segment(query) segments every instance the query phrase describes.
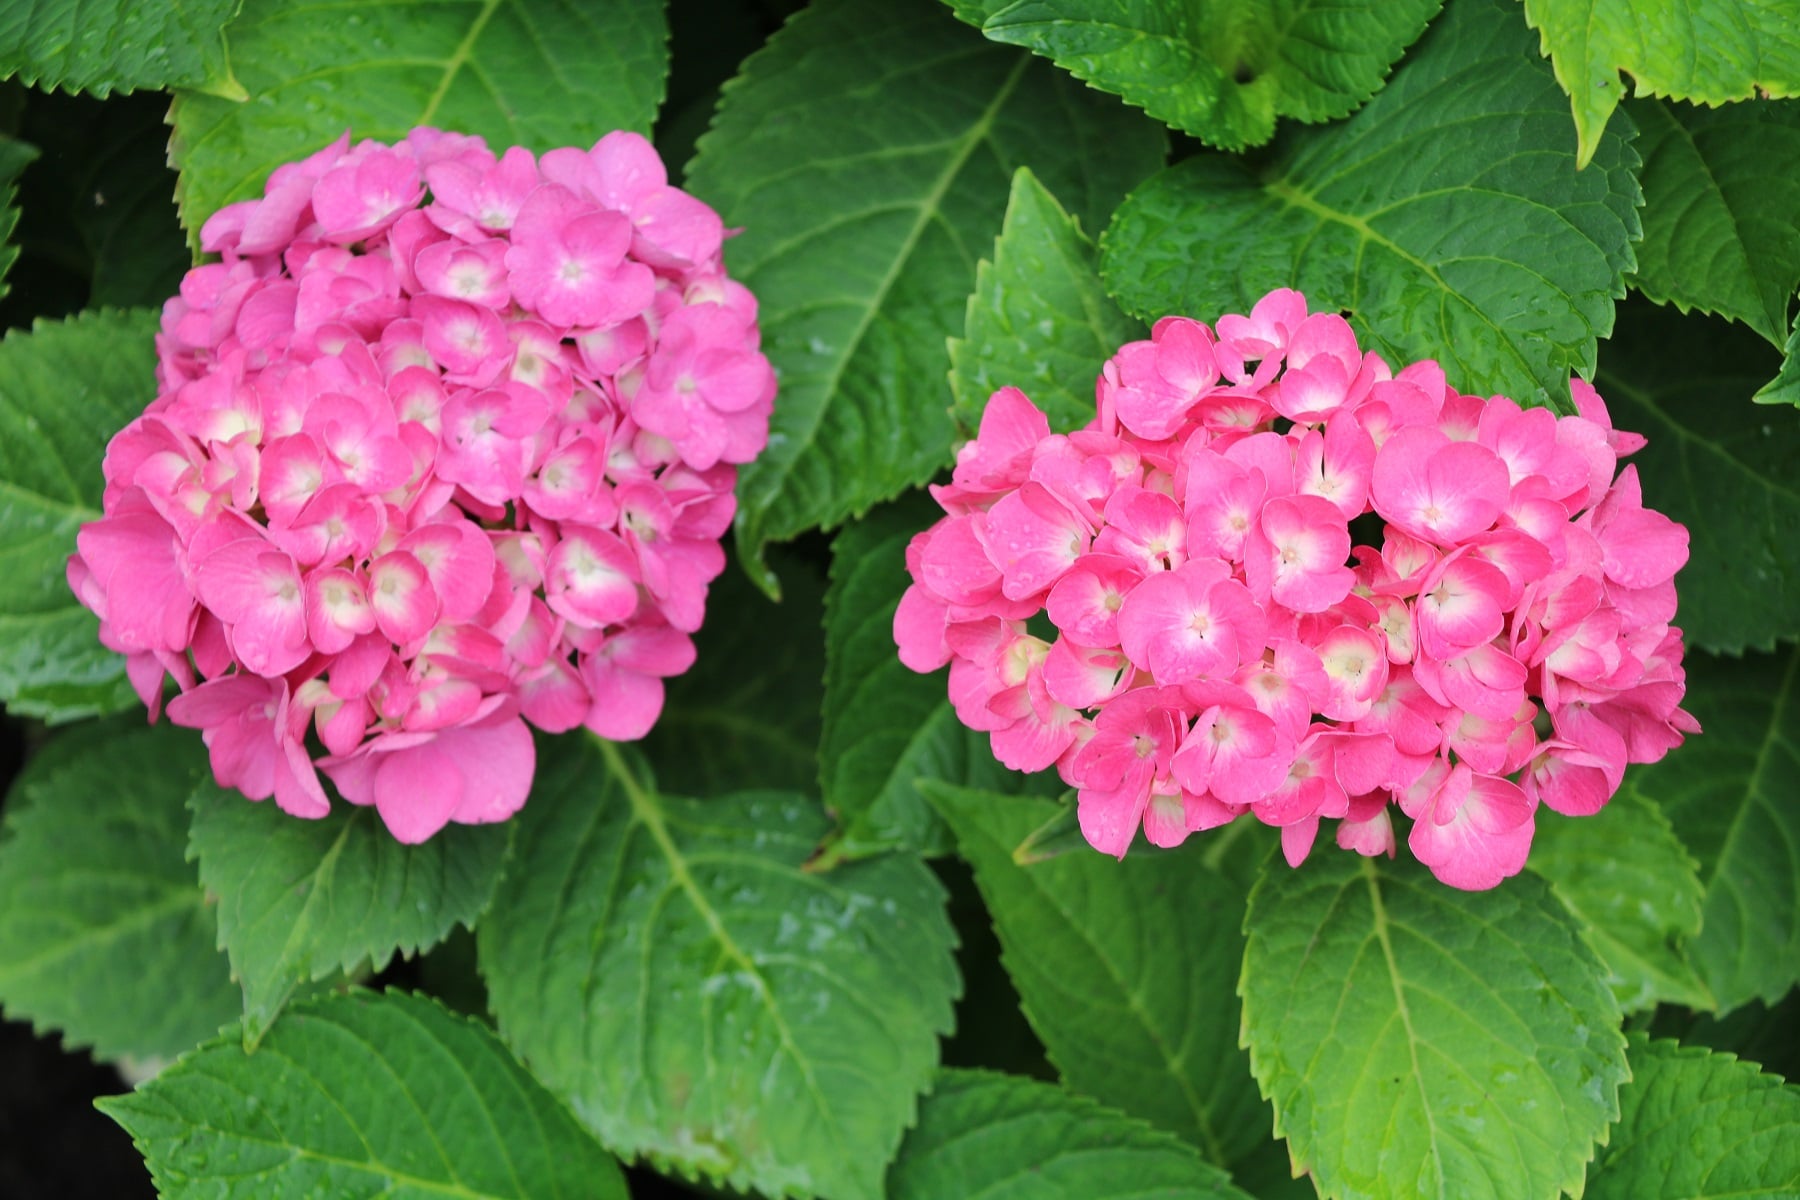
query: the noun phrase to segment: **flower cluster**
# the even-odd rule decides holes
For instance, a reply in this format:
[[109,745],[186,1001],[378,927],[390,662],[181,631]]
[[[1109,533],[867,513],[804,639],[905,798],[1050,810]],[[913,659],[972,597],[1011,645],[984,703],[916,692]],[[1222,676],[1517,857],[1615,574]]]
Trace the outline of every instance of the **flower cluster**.
[[107,447],[104,518],[83,527],[68,576],[155,718],[167,674],[180,686],[170,719],[203,730],[217,780],[304,818],[327,813],[321,768],[350,802],[374,805],[398,840],[420,842],[448,823],[502,821],[524,803],[536,764],[526,721],[551,732],[583,725],[608,738],[640,738],[660,714],[664,678],[686,671],[733,512],[736,468],[764,446],[776,381],[759,348],[754,297],[724,274],[718,214],[668,182],[657,152],[637,134],[610,133],[590,150],[492,153],[479,139],[418,128],[397,146],[345,138],[271,176],[262,198],[222,208],[202,228],[202,247],[220,259],[192,270],[163,311],[157,399]]
[[1367,856],[1396,850],[1390,800],[1412,819],[1409,849],[1448,885],[1487,889],[1524,866],[1539,801],[1564,815],[1592,815],[1613,796],[1628,762],[1653,762],[1699,727],[1686,712],[1673,574],[1687,561],[1687,530],[1643,505],[1634,467],[1615,468],[1643,439],[1614,429],[1599,395],[1573,379],[1578,417],[1455,393],[1434,361],[1392,372],[1335,313],[1308,314],[1302,295],[1282,289],[1215,326],[1170,317],[1108,361],[1097,386],[1098,417],[1083,430],[1061,437],[1018,389],[997,391],[937,499],[948,514],[908,546],[909,587],[894,619],[901,660],[919,672],[949,664],[949,694],[963,723],[989,733],[996,757],[1022,772],[1054,766],[1079,795],[1080,828],[1095,849],[1122,856],[1138,831],[1164,847],[1247,814],[1278,828],[1290,864],[1309,853],[1322,818],[1337,818],[1337,843]]

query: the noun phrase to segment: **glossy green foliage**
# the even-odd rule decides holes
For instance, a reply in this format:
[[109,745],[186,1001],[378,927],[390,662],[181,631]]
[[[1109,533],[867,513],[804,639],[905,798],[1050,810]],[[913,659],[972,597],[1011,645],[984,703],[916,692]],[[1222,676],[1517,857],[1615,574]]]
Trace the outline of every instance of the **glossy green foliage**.
[[667,51],[663,5],[657,0],[610,0],[605,4],[580,4],[557,0],[452,0],[431,4],[384,0],[341,8],[288,0],[248,0],[229,30],[232,69],[245,95],[234,99],[184,92],[174,108],[171,156],[181,173],[181,211],[194,241],[206,217],[227,203],[259,195],[273,168],[315,152],[344,133],[393,142],[421,124],[483,136],[496,151],[518,144],[538,152],[565,145],[588,146],[616,127],[647,132],[661,102]]
[[1570,97],[1584,166],[1594,155],[1614,110],[1627,93],[1619,72],[1630,75],[1636,96],[1661,96],[1713,105],[1761,96],[1800,96],[1800,28],[1791,5],[1769,0],[1524,0],[1525,19],[1541,33],[1542,50],[1554,63],[1557,79]]
[[1581,939],[1579,926],[1543,882],[1525,874],[1490,892],[1472,893],[1445,888],[1418,865],[1320,852],[1299,871],[1273,859],[1250,896],[1243,975],[1244,1035],[1255,1073],[1298,1164],[1311,1170],[1324,1197],[1550,1200],[1580,1190],[1586,1165],[1618,1113],[1618,1087],[1627,1077],[1625,1042],[1602,965]]
[[207,1043],[131,1094],[104,1099],[100,1107],[128,1130],[145,1156],[161,1195],[261,1200],[273,1197],[391,1197],[397,1200],[455,1197],[465,1200],[625,1200],[628,1194],[618,1166],[547,1092],[520,1067],[486,1025],[450,1012],[426,996],[357,991],[297,1005],[253,1055],[232,1035]]
[[205,752],[192,731],[144,726],[140,717],[130,715],[62,733],[34,758],[7,796],[5,831],[0,841],[0,1003],[9,1017],[60,1030],[67,1045],[92,1047],[99,1057],[173,1058],[233,1019],[240,1007],[224,955],[217,950],[213,912],[186,856],[186,796],[206,768]]
[[1258,164],[1217,154],[1198,154],[1151,180],[1124,203],[1102,240],[1103,275],[1125,308],[1149,319],[1176,313],[1208,319],[1222,311],[1243,311],[1269,290],[1287,285],[1304,292],[1314,310],[1343,309],[1366,344],[1397,367],[1426,356],[1441,361],[1453,387],[1472,394],[1504,393],[1524,404],[1568,406],[1568,374],[1593,370],[1596,339],[1609,333],[1638,232],[1637,156],[1621,133],[1609,132],[1589,169],[1576,173],[1561,116],[1564,101],[1509,4],[1493,0],[1454,0],[1378,96],[1342,124],[1290,133]]
[[1001,227],[1012,168],[1023,163],[1092,230],[1100,227],[1127,189],[1162,164],[1164,138],[1138,115],[1023,52],[984,44],[931,0],[898,0],[880,5],[824,0],[789,21],[729,86],[688,174],[688,186],[746,232],[726,248],[730,270],[758,294],[765,350],[781,375],[781,397],[772,422],[771,445],[741,474],[738,545],[753,564],[767,542],[788,539],[815,525],[832,526],[930,477],[950,460],[953,427],[948,413],[946,337],[960,329],[977,262]]
[[568,738],[541,762],[535,796],[519,820],[519,844],[496,903],[478,931],[481,967],[502,1035],[531,1068],[613,1151],[683,1173],[774,1194],[871,1199],[931,1076],[958,986],[941,888],[916,856],[891,855],[816,875],[801,869],[829,824],[816,804],[790,792],[744,792],[695,802],[656,792],[640,760],[610,743]]
[[929,784],[926,792],[954,829],[960,853],[970,861],[1000,937],[1004,961],[1029,1019],[1068,1086],[1182,1136],[1216,1163],[1229,1164],[1267,1138],[1269,1112],[1256,1096],[1238,1040],[1239,1012],[1232,990],[1244,943],[1238,932],[1243,893],[1194,853],[1163,853],[1141,846],[1119,863],[1082,844],[1042,861],[1022,863],[1018,847],[1060,812],[1053,802]]
[[450,826],[417,847],[400,844],[384,827],[374,809],[339,804],[330,817],[302,821],[276,809],[272,801],[255,803],[207,778],[192,793],[191,851],[208,892],[217,897],[218,943],[230,956],[232,971],[243,989],[244,1042],[254,1048],[299,986],[361,967],[379,971],[397,951],[407,956],[441,941],[458,922],[472,928],[492,898],[506,855],[511,827]]
[[135,703],[120,658],[98,645],[96,618],[78,604],[66,580],[66,560],[75,551],[78,526],[101,516],[101,458],[110,435],[139,413],[155,392],[151,313],[95,311],[64,322],[40,322],[29,332],[13,330],[0,345],[0,698],[13,713],[62,720],[112,711]]
[[1238,150],[1269,141],[1281,116],[1312,123],[1339,118],[1354,110],[1381,87],[1396,60],[1437,12],[1443,0],[1201,0],[1177,5],[1153,0],[949,0],[958,13],[995,41],[1024,46],[1049,58],[1093,86],[1117,94],[1159,120],[1223,149]]
[[40,87],[92,92],[99,96],[142,88],[188,87],[209,91],[227,98],[243,99],[230,75],[222,29],[244,0],[179,0],[175,2],[143,3],[133,0],[23,0],[0,8],[0,73]]

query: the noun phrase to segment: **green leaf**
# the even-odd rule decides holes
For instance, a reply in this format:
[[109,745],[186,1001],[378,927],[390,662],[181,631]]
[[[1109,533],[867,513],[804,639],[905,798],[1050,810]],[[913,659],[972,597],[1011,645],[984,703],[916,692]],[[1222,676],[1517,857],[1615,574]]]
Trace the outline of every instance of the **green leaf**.
[[818,567],[798,556],[775,555],[788,586],[780,603],[769,600],[742,570],[731,567],[711,586],[705,623],[694,638],[698,654],[694,668],[667,682],[665,709],[643,744],[664,786],[684,794],[707,796],[756,786],[810,791],[816,783],[824,652],[819,634],[824,588]]
[[952,1197],[1004,1196],[1011,1200],[1136,1200],[1149,1195],[1161,1200],[1249,1200],[1226,1175],[1178,1140],[1126,1115],[1049,1084],[987,1071],[952,1070],[941,1073],[930,1097],[921,1104],[919,1126],[909,1134],[888,1176],[889,1200],[947,1200]]
[[1749,103],[1708,110],[1645,99],[1626,105],[1640,133],[1638,149],[1643,157],[1644,233],[1631,286],[1659,303],[1673,303],[1684,312],[1695,308],[1744,322],[1778,347],[1788,334],[1791,301],[1800,281],[1800,227],[1793,202],[1792,165],[1800,160],[1800,104]]
[[1261,1089],[1275,1103],[1277,1133],[1286,1135],[1296,1162],[1312,1170],[1323,1196],[1533,1200],[1580,1194],[1584,1167],[1618,1111],[1617,1088],[1628,1075],[1619,1012],[1599,962],[1581,940],[1578,926],[1544,882],[1526,873],[1488,892],[1460,892],[1436,882],[1422,867],[1333,852],[1317,855],[1298,871],[1272,859],[1250,897],[1243,976],[1244,1036]]
[[115,91],[188,87],[234,94],[221,31],[243,0],[181,0],[177,3],[144,3],[139,0],[29,0],[0,7],[0,76],[13,76],[29,86],[91,92],[102,98]]
[[1626,93],[1618,72],[1630,74],[1637,96],[1658,96],[1716,105],[1763,96],[1800,96],[1800,27],[1790,6],[1761,0],[1523,0],[1527,24],[1541,32],[1541,52],[1553,61],[1557,81],[1571,98],[1583,167],[1594,157],[1612,112]]
[[1667,1001],[1695,1008],[1713,1008],[1713,999],[1689,963],[1683,946],[1701,930],[1703,893],[1697,864],[1679,840],[1658,806],[1628,784],[1596,815],[1577,819],[1542,813],[1531,848],[1529,867],[1552,884],[1553,890],[1583,925],[1583,936],[1607,968],[1607,979],[1624,1012],[1641,1011]]
[[102,459],[111,434],[138,415],[156,394],[153,311],[88,312],[64,322],[38,322],[30,332],[12,330],[0,344],[0,698],[14,714],[61,720],[113,711],[135,703],[121,658],[99,645],[97,620],[78,604],[66,581],[65,568],[80,524],[101,517]]
[[985,43],[927,0],[821,0],[795,16],[725,89],[717,116],[688,172],[688,186],[746,232],[726,246],[732,273],[758,295],[765,348],[782,379],[768,447],[740,476],[738,542],[748,563],[759,564],[764,544],[841,521],[930,477],[952,457],[945,339],[960,328],[978,261],[1001,226],[1007,181],[1016,165],[1026,164],[1092,228],[1098,228],[1127,189],[1163,162],[1162,130],[1028,54]]
[[1350,114],[1381,87],[1391,67],[1441,7],[1441,0],[1278,0],[1207,0],[1177,5],[1154,0],[952,0],[957,12],[995,41],[1023,46],[1047,57],[1098,89],[1117,94],[1160,120],[1222,149],[1237,150],[1269,141],[1279,116],[1320,123]]
[[1700,935],[1690,944],[1689,957],[1725,1012],[1757,997],[1773,1004],[1800,979],[1800,803],[1800,685],[1800,651],[1789,649],[1778,655],[1752,655],[1730,660],[1690,654],[1687,663],[1687,693],[1683,704],[1706,730],[1656,764],[1631,768],[1627,779],[1664,809],[1680,838],[1699,861],[1706,890]]
[[893,634],[893,616],[910,579],[905,564],[906,543],[943,513],[924,495],[915,493],[846,526],[835,538],[825,624],[827,661],[823,731],[818,752],[819,785],[825,804],[841,822],[827,853],[833,862],[902,847],[935,856],[951,849],[948,831],[918,788],[921,780],[940,780],[1010,791],[1025,781],[996,762],[987,737],[964,727],[949,704],[943,671],[920,675],[899,662]]
[[1633,1079],[1620,1090],[1621,1117],[1609,1144],[1589,1173],[1587,1200],[1686,1200],[1704,1197],[1786,1200],[1800,1193],[1800,1090],[1730,1055],[1635,1037],[1629,1050]]
[[1728,1014],[1693,1013],[1673,1008],[1660,1009],[1648,1032],[1654,1036],[1677,1037],[1684,1045],[1697,1046],[1716,1051],[1727,1051],[1740,1058],[1757,1063],[1765,1070],[1791,1080],[1800,1079],[1800,990],[1791,990],[1779,1003],[1769,1006],[1753,1000]]
[[1505,393],[1524,403],[1568,407],[1569,372],[1592,373],[1596,338],[1609,332],[1638,231],[1637,155],[1620,133],[1608,134],[1590,170],[1577,174],[1566,141],[1561,96],[1509,2],[1454,0],[1380,94],[1346,122],[1284,134],[1259,166],[1216,154],[1198,154],[1152,179],[1125,201],[1102,240],[1102,274],[1125,308],[1147,319],[1178,312],[1210,320],[1221,311],[1244,311],[1264,293],[1284,285],[1302,290],[1314,311],[1344,310],[1367,347],[1383,354],[1394,368],[1424,357],[1442,361],[1452,386],[1471,394]]
[[224,956],[217,951],[213,917],[184,853],[187,825],[184,799],[206,767],[198,735],[130,717],[76,728],[55,738],[31,760],[6,799],[5,839],[0,841],[0,1001],[11,1019],[30,1018],[39,1029],[60,1029],[66,1047],[92,1046],[99,1057],[174,1057],[234,1018],[239,1005]]
[[326,818],[307,821],[282,812],[271,803],[255,803],[207,778],[195,790],[188,804],[193,811],[189,855],[198,859],[201,882],[218,900],[218,944],[227,952],[243,993],[244,1042],[254,1049],[298,986],[362,965],[379,972],[396,951],[407,957],[442,940],[458,922],[472,929],[492,898],[507,852],[511,826],[449,826],[420,846],[396,842],[372,808],[341,804]]
[[15,205],[15,182],[23,171],[37,156],[37,152],[31,145],[0,134],[0,297],[7,295],[10,289],[4,278],[18,256],[20,250],[9,241],[19,219],[19,211]]
[[207,1043],[129,1095],[102,1098],[97,1105],[128,1131],[146,1158],[160,1195],[242,1200],[308,1196],[422,1198],[434,1195],[482,1200],[626,1200],[628,1192],[618,1166],[543,1087],[519,1066],[485,1024],[451,1013],[427,996],[358,991],[295,1005],[253,1055],[233,1035]]
[[937,1063],[937,1037],[949,1028],[957,983],[942,890],[917,857],[893,855],[816,876],[801,869],[828,823],[816,803],[786,792],[745,792],[695,802],[654,791],[634,756],[612,744],[568,737],[543,758],[533,799],[519,819],[518,850],[493,910],[477,930],[480,959],[502,1035],[544,1081],[616,1152],[744,1190],[862,1200],[880,1195],[882,1166],[891,1158]]
[[648,133],[661,101],[667,69],[667,31],[662,0],[611,0],[604,4],[579,4],[558,0],[446,0],[433,4],[384,0],[342,8],[296,0],[248,0],[230,30],[231,63],[249,99],[235,102],[186,92],[176,98],[170,156],[181,172],[181,212],[192,239],[208,216],[227,203],[259,195],[274,167],[309,155],[350,129],[355,137],[394,142],[416,126],[431,126],[484,137],[496,152],[517,143],[540,153],[566,144],[586,148],[614,128]]
[[1019,387],[1048,415],[1053,432],[1067,432],[1084,426],[1095,418],[1094,382],[1104,364],[1124,343],[1147,336],[1143,325],[1122,313],[1105,291],[1098,276],[1094,247],[1075,221],[1025,167],[1014,174],[1004,225],[990,261],[984,259],[977,269],[975,290],[968,299],[963,337],[949,341],[955,419],[965,431],[974,432],[991,393],[1007,385]]
[[1785,404],[1800,407],[1800,313],[1797,313],[1794,325],[1783,348],[1784,357],[1779,373],[1757,391],[1753,398],[1759,404]]
[[927,783],[925,791],[955,832],[962,855],[970,861],[1000,937],[1004,963],[1018,989],[1024,1010],[1067,1085],[1181,1136],[1217,1163],[1228,1164],[1268,1138],[1269,1112],[1256,1096],[1238,1039],[1239,1013],[1231,989],[1244,946],[1237,931],[1243,894],[1193,853],[1160,852],[1141,846],[1120,862],[1091,850],[1073,851],[1025,867],[1016,861],[1015,848],[1057,813],[1055,803]]
[[1689,526],[1690,561],[1676,581],[1681,600],[1678,623],[1693,646],[1733,653],[1800,635],[1800,545],[1791,534],[1800,524],[1800,495],[1791,464],[1800,447],[1800,415],[1790,410],[1758,408],[1746,402],[1774,357],[1758,337],[1720,321],[1634,307],[1622,313],[1620,335],[1609,343],[1596,382],[1617,427],[1645,434],[1649,444],[1632,457],[1641,479],[1646,504]]

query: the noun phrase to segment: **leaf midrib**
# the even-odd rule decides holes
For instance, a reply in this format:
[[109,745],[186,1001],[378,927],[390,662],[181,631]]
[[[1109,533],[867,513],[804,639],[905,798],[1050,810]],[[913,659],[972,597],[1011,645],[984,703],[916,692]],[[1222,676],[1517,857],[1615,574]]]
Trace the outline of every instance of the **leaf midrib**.
[[826,376],[815,385],[821,388],[818,402],[811,406],[807,427],[791,440],[792,447],[777,469],[764,476],[757,472],[757,493],[763,498],[749,524],[760,535],[760,526],[766,522],[768,511],[808,449],[815,443],[833,397],[892,288],[897,284],[931,221],[941,218],[942,201],[978,146],[990,136],[996,118],[1032,61],[1029,53],[1022,53],[992,99],[962,138],[928,193],[916,205],[918,211],[909,232],[894,255],[888,269],[871,296]]
[[[688,869],[687,859],[670,834],[660,806],[641,786],[614,742],[596,736],[592,740],[599,746],[609,772],[630,804],[633,821],[648,833],[667,864],[671,878],[707,926],[722,954],[756,981],[758,993],[773,1022],[784,1050],[800,1071],[824,1127],[845,1157],[841,1161],[847,1171],[855,1161],[854,1149],[848,1145],[834,1110],[821,1090],[809,1056],[802,1052],[787,1020],[758,965],[733,938],[722,919]],[[710,1071],[713,1059],[708,1057]]]

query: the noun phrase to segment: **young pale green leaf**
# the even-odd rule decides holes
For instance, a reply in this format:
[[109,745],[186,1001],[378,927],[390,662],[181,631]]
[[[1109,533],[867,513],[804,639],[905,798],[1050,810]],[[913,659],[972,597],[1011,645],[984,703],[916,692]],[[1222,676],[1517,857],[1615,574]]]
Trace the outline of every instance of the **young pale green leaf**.
[[296,1004],[253,1055],[232,1035],[199,1047],[131,1094],[100,1099],[98,1106],[128,1131],[146,1159],[160,1195],[231,1200],[268,1200],[273,1197],[453,1197],[462,1200],[626,1200],[628,1193],[618,1165],[508,1052],[485,1024],[452,1013],[430,998],[398,992],[355,992]]
[[1192,1148],[1134,1118],[1053,1085],[1016,1076],[973,1070],[947,1070],[940,1074],[930,1096],[921,1103],[919,1125],[908,1136],[888,1175],[889,1200],[950,1200],[957,1197],[1004,1195],[1009,1200],[1143,1200],[1249,1200],[1218,1168],[1204,1161]]
[[15,182],[20,174],[37,156],[37,151],[26,143],[0,134],[0,297],[4,297],[10,289],[4,278],[20,252],[9,240],[19,218],[19,210],[14,206]]
[[61,1030],[66,1047],[91,1046],[100,1057],[173,1058],[235,1017],[239,1004],[205,896],[184,856],[187,830],[185,798],[205,769],[205,752],[192,731],[145,726],[140,716],[81,726],[59,736],[31,760],[7,796],[5,838],[0,841],[0,1002],[10,1017]]
[[1583,936],[1607,968],[1607,978],[1624,1012],[1636,1012],[1667,1002],[1698,1009],[1713,1008],[1713,999],[1688,961],[1684,946],[1700,931],[1704,893],[1697,864],[1678,839],[1661,809],[1628,784],[1597,815],[1576,819],[1540,812],[1528,866],[1552,884],[1553,890],[1583,925]]
[[539,152],[567,145],[586,147],[614,128],[648,133],[662,99],[667,68],[667,30],[662,0],[613,0],[601,5],[554,0],[451,0],[430,4],[383,0],[343,8],[291,0],[248,0],[228,31],[232,67],[249,99],[227,100],[188,92],[176,97],[171,156],[181,173],[181,216],[193,240],[207,217],[227,203],[259,195],[273,168],[318,150],[349,129],[357,139],[399,140],[414,126],[431,126],[484,137],[496,152],[515,143]]
[[910,581],[905,562],[906,543],[943,513],[925,495],[915,493],[844,527],[834,542],[825,629],[826,668],[823,731],[818,753],[819,784],[824,803],[840,821],[827,852],[831,860],[852,859],[901,847],[936,856],[952,848],[947,829],[917,787],[920,781],[932,779],[1009,791],[1023,785],[1023,779],[995,762],[986,735],[966,729],[948,703],[942,671],[920,675],[898,661],[892,622],[900,598]]
[[1102,239],[1102,270],[1110,289],[1129,310],[1149,319],[1176,312],[1210,320],[1221,311],[1242,311],[1273,287],[1297,287],[1315,310],[1344,310],[1365,342],[1398,366],[1423,357],[1442,361],[1452,386],[1473,394],[1505,393],[1524,403],[1568,406],[1568,374],[1593,369],[1596,338],[1609,332],[1638,231],[1637,155],[1620,133],[1608,133],[1591,169],[1577,173],[1567,144],[1562,98],[1511,4],[1494,0],[1454,0],[1381,93],[1346,122],[1285,134],[1255,171],[1238,159],[1202,153],[1150,180],[1124,203]]
[[1726,316],[1743,322],[1779,347],[1787,336],[1794,291],[1800,284],[1800,221],[1796,221],[1791,164],[1800,161],[1800,104],[1744,103],[1711,110],[1643,98],[1625,106],[1640,133],[1638,149],[1643,158],[1643,237],[1631,286],[1655,301]]
[[12,713],[61,720],[113,711],[135,703],[121,658],[99,645],[97,620],[77,602],[66,581],[66,564],[81,524],[101,517],[102,456],[112,434],[140,413],[156,392],[153,311],[89,312],[63,322],[38,322],[29,333],[14,329],[0,344],[0,699]]
[[1323,1197],[1555,1200],[1563,1191],[1579,1195],[1585,1166],[1618,1111],[1617,1088],[1628,1075],[1619,1011],[1599,962],[1581,939],[1578,925],[1541,879],[1523,874],[1486,893],[1448,889],[1415,863],[1365,859],[1332,850],[1318,854],[1299,871],[1272,859],[1250,896],[1243,975],[1244,1036],[1257,1077],[1298,1164],[1312,1170]]
[[1076,850],[1022,866],[1014,850],[1057,813],[1054,802],[926,783],[925,792],[951,826],[992,914],[1006,964],[1026,1013],[1067,1085],[1181,1136],[1217,1163],[1229,1164],[1268,1137],[1269,1109],[1257,1098],[1238,1039],[1239,1011],[1232,990],[1244,943],[1238,929],[1243,894],[1193,853],[1167,853],[1141,847],[1119,862],[1091,850]]
[[1075,221],[1026,167],[1014,173],[1003,229],[990,260],[982,260],[966,309],[963,336],[949,341],[954,416],[964,432],[974,433],[991,393],[1007,385],[1019,387],[1045,412],[1055,433],[1081,428],[1095,418],[1094,381],[1106,360],[1124,343],[1147,336],[1143,325],[1120,311],[1099,280],[1094,247]]
[[768,448],[740,475],[738,543],[750,564],[759,564],[763,546],[819,525],[832,526],[928,478],[952,457],[945,339],[960,327],[980,255],[1001,227],[1007,178],[1024,163],[1089,226],[1098,229],[1125,191],[1162,163],[1165,137],[1155,125],[1025,53],[986,43],[929,0],[822,0],[796,15],[725,89],[717,116],[687,173],[688,186],[746,232],[726,246],[732,272],[758,295],[765,350],[782,377]]
[[1689,563],[1676,579],[1681,602],[1677,622],[1691,645],[1734,654],[1800,635],[1800,542],[1791,535],[1800,525],[1800,490],[1791,465],[1800,447],[1800,415],[1790,410],[1760,408],[1747,401],[1775,358],[1759,337],[1721,321],[1632,304],[1622,311],[1619,336],[1608,343],[1595,381],[1617,427],[1646,435],[1649,444],[1627,461],[1636,465],[1647,505],[1686,525],[1690,529]]
[[472,929],[494,893],[507,852],[511,827],[450,825],[422,845],[408,846],[395,841],[372,808],[341,805],[323,820],[303,820],[282,812],[269,802],[254,803],[206,778],[193,790],[189,855],[198,859],[201,882],[218,900],[218,945],[226,951],[243,994],[243,1037],[247,1047],[255,1048],[298,986],[365,964],[379,971],[397,951],[407,957],[442,940],[458,922]]
[[1631,75],[1637,96],[1658,96],[1716,105],[1763,96],[1786,97],[1800,95],[1800,26],[1790,5],[1763,0],[1524,0],[1525,20],[1541,33],[1541,52],[1553,61],[1556,78],[1571,99],[1582,167],[1596,156],[1610,117],[1626,93],[1619,72]]
[[801,869],[829,824],[816,802],[785,792],[745,792],[693,802],[655,792],[635,756],[609,743],[567,737],[546,750],[532,801],[519,819],[518,848],[493,910],[477,930],[480,961],[502,1034],[531,1067],[617,1153],[767,1194],[871,1200],[937,1063],[937,1037],[949,1029],[958,984],[942,890],[917,856],[890,855],[818,876]]
[[791,560],[778,551],[771,555],[788,585],[779,603],[770,600],[735,563],[713,583],[707,602],[706,622],[694,637],[698,657],[692,670],[667,681],[664,711],[642,745],[664,786],[673,791],[702,797],[756,786],[811,791],[816,783],[824,651],[820,641],[824,588],[818,566],[795,555]]
[[1631,1081],[1620,1089],[1621,1116],[1608,1145],[1589,1172],[1586,1200],[1688,1200],[1705,1197],[1731,1197],[1735,1200],[1786,1200],[1800,1193],[1800,1089],[1729,1055],[1635,1036],[1630,1047]]
[[1687,693],[1683,703],[1706,730],[1656,764],[1632,767],[1627,780],[1663,808],[1684,844],[1699,860],[1706,890],[1700,935],[1689,946],[1689,956],[1724,1012],[1757,997],[1773,1004],[1800,979],[1800,806],[1794,799],[1800,792],[1800,652],[1790,648],[1777,655],[1749,655],[1737,660],[1690,654],[1687,663]]
[[230,74],[222,30],[244,0],[184,0],[178,3],[143,3],[138,0],[27,0],[0,6],[0,76],[12,76],[31,86],[91,92],[100,97],[138,89],[197,88],[229,98],[243,99]]
[[1280,116],[1314,123],[1339,118],[1356,109],[1381,87],[1391,67],[1441,7],[1442,0],[1211,0],[1174,5],[1159,0],[952,0],[953,7],[994,41],[1023,46],[1049,58],[1095,88],[1114,93],[1171,126],[1229,151],[1268,142]]

